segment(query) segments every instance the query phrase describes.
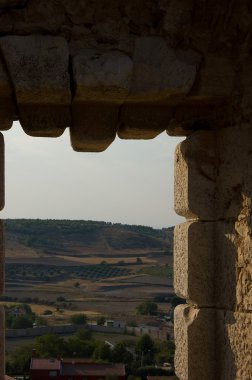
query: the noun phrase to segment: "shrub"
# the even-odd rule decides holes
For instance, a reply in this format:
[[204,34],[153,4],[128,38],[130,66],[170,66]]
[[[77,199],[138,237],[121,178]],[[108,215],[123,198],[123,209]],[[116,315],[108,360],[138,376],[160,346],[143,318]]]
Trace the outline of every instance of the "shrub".
[[79,313],[77,314],[75,314],[70,317],[70,321],[71,323],[79,325],[86,324],[87,320],[87,316],[85,314]]

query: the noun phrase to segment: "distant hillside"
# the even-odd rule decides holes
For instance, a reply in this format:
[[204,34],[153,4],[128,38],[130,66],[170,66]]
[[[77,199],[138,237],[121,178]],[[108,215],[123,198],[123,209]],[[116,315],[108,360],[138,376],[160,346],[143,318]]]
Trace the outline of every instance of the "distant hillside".
[[50,220],[28,219],[5,219],[6,242],[7,248],[17,243],[44,253],[57,255],[58,254],[85,256],[85,253],[112,254],[116,251],[128,252],[145,251],[156,251],[172,253],[173,235],[173,227],[165,229],[156,229],[144,226],[132,225],[115,224],[104,222],[74,220]]

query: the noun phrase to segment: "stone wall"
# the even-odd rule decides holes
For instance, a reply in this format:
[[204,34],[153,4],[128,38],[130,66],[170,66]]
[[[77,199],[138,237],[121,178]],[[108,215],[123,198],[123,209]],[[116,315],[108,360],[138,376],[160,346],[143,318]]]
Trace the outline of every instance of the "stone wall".
[[[246,380],[251,377],[251,192],[251,133],[250,129],[252,112],[252,8],[250,0],[131,0],[124,2],[117,0],[50,0],[0,0],[0,130],[10,129],[14,120],[19,120],[25,132],[32,136],[58,137],[69,127],[72,147],[77,151],[103,152],[116,138],[151,139],[167,129],[169,135],[189,136],[176,150],[175,203],[176,212],[188,220],[177,227],[175,233],[175,288],[177,293],[188,301],[188,305],[179,306],[176,311],[175,328],[176,350],[176,371],[181,380],[239,379]],[[3,139],[0,143],[0,208],[4,206],[3,175]],[[0,231],[0,293],[4,283],[2,225]],[[4,344],[0,344],[0,380],[4,371]],[[0,324],[3,325],[3,311],[0,311]],[[0,334],[3,342],[3,326]]]
[[251,358],[252,346],[252,253],[251,249],[252,207],[252,131],[249,123],[211,132],[207,131],[195,132],[177,147],[175,159],[176,164],[175,191],[175,208],[178,214],[185,216],[189,221],[176,227],[174,248],[175,292],[187,300],[188,304],[179,306],[176,310],[175,338],[177,347],[176,356],[176,370],[180,379],[238,379],[236,380],[249,379],[252,373],[252,362]]
[[[5,325],[4,320],[5,320],[4,315],[4,308],[0,305],[0,380],[4,379],[5,367],[5,353],[4,334],[5,330],[4,325]],[[3,136],[4,135],[0,134],[0,210],[4,209],[4,141]],[[5,263],[4,250],[4,243],[3,224],[0,220],[0,295],[2,295],[4,291],[4,267]]]
[[120,138],[152,138],[166,129],[172,134],[189,134],[194,130],[203,130],[248,121],[251,116],[251,37],[252,11],[250,0],[179,0],[130,0],[126,2],[107,0],[46,1],[42,0],[0,0],[0,128],[4,130],[10,128],[13,120],[19,119],[26,133],[35,136],[47,136],[56,137],[63,133],[66,127],[70,128],[72,147],[78,151],[101,151],[107,148],[118,134]]

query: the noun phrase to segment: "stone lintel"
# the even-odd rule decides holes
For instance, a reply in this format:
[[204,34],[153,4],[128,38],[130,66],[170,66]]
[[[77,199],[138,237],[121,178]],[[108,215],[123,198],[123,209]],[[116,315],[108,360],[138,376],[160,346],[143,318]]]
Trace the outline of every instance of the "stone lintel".
[[26,133],[32,136],[51,137],[57,137],[61,135],[66,127],[70,125],[70,105],[71,101],[70,80],[68,71],[69,55],[67,41],[62,37],[39,35],[32,35],[30,36],[9,36],[0,38],[0,48],[14,88],[20,122]]
[[17,115],[16,108],[14,100],[14,95],[12,86],[8,73],[6,69],[5,64],[1,56],[0,57],[0,130],[7,130],[11,128],[14,117]]
[[119,127],[118,132],[118,136],[123,139],[152,139],[165,130],[173,114],[173,109],[165,104],[153,103],[149,102],[145,103],[141,102],[126,102],[120,109]]
[[72,107],[73,111],[72,118],[73,122],[70,128],[71,142],[73,149],[80,152],[102,152],[113,142],[116,136],[118,121],[118,115],[119,109],[118,105],[114,105],[109,103],[96,103],[86,104],[75,102]]
[[230,123],[231,117],[230,100],[227,96],[223,97],[199,96],[190,96],[185,98],[182,102],[175,107],[174,114],[167,127],[167,133],[171,136],[188,136],[195,132],[203,130],[216,130],[231,124]]

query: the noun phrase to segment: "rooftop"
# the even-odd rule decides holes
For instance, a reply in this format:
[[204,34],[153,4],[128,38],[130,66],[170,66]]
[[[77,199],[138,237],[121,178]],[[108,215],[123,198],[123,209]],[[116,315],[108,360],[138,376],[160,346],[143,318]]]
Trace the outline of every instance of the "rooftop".
[[61,365],[61,361],[57,359],[52,358],[52,359],[33,358],[32,358],[31,361],[30,369],[33,370],[60,370]]

